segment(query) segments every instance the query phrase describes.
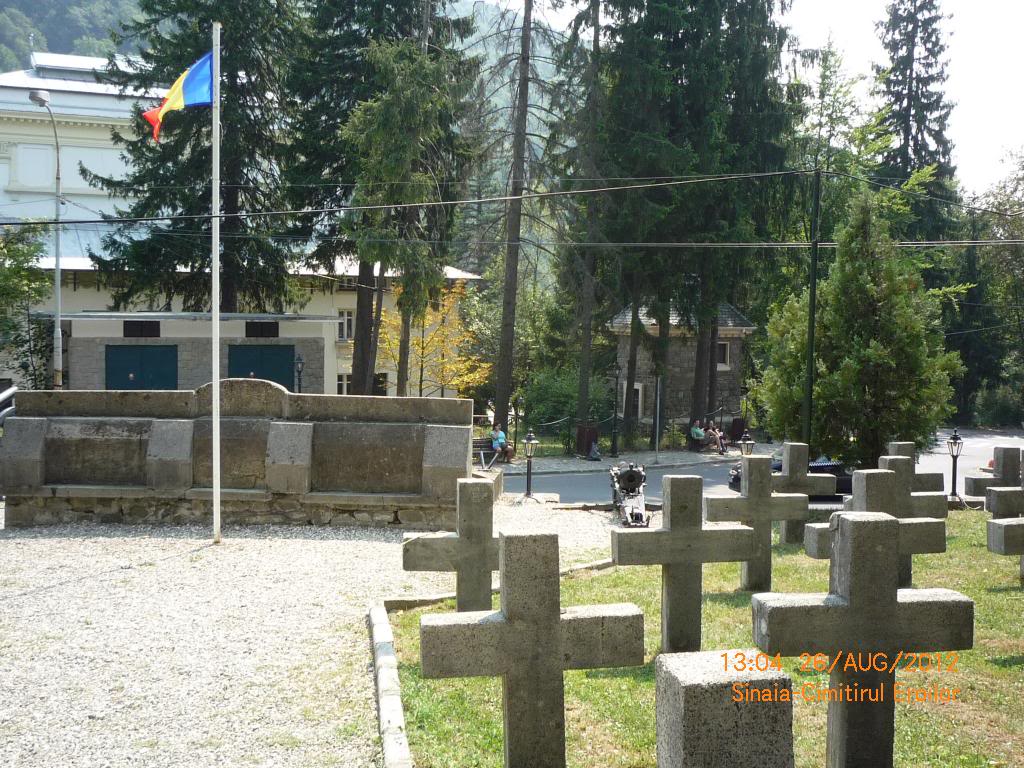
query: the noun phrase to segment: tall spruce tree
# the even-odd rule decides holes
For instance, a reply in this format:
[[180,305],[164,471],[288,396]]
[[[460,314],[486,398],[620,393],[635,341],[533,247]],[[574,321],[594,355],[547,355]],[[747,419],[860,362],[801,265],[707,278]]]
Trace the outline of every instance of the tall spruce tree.
[[[125,23],[114,36],[115,45],[136,47],[142,52],[127,65],[112,57],[102,78],[127,94],[154,93],[174,82],[183,71],[211,49],[211,21],[223,21],[222,84],[222,249],[221,310],[282,310],[289,301],[289,247],[275,237],[287,223],[274,216],[245,217],[246,212],[285,209],[279,174],[284,151],[281,108],[289,51],[294,47],[295,9],[287,0],[254,3],[241,0],[141,0],[139,20]],[[94,258],[119,308],[144,300],[155,306],[167,306],[177,297],[186,309],[197,310],[209,306],[209,219],[211,192],[210,109],[198,108],[169,113],[157,143],[140,113],[154,105],[149,97],[134,105],[132,132],[113,131],[114,143],[121,148],[129,170],[122,178],[82,170],[90,182],[116,198],[134,201],[117,211],[123,217],[200,216],[194,219],[174,219],[149,226],[119,224],[102,241],[108,256]]]

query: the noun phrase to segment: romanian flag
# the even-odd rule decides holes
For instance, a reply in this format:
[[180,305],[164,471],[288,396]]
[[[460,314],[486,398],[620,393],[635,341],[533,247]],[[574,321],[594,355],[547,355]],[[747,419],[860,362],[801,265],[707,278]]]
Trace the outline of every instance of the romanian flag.
[[158,141],[163,118],[169,112],[195,106],[208,106],[212,104],[212,51],[199,59],[180,76],[171,87],[161,105],[143,113],[143,117],[153,126],[153,138]]

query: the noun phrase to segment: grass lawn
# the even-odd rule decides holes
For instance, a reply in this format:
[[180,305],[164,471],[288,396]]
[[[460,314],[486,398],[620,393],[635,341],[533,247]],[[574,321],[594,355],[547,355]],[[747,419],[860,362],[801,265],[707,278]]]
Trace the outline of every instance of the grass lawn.
[[[986,550],[985,513],[969,511],[950,513],[947,554],[915,556],[915,586],[944,587],[962,592],[975,601],[975,648],[960,654],[959,672],[901,672],[898,679],[907,684],[961,688],[961,701],[948,704],[897,704],[896,765],[918,768],[1024,768],[1024,591],[1020,587],[1018,558],[993,555]],[[562,579],[562,605],[635,602],[645,613],[646,661],[644,667],[566,672],[567,764],[576,768],[653,768],[656,764],[654,681],[652,660],[660,645],[660,570],[652,567],[623,567],[604,572],[579,574]],[[455,610],[452,603],[392,615],[409,739],[416,766],[422,768],[502,766],[501,684],[495,677],[424,681],[419,674],[419,618],[423,613]],[[737,591],[739,565],[729,563],[704,566],[703,649],[752,648],[750,593]],[[780,592],[827,592],[828,562],[808,559],[797,545],[775,545],[773,587]],[[804,703],[798,696],[794,708],[797,767],[808,768],[824,765],[826,703]],[[813,679],[827,687],[828,676],[800,672],[798,659],[787,658],[785,666],[796,688]]]

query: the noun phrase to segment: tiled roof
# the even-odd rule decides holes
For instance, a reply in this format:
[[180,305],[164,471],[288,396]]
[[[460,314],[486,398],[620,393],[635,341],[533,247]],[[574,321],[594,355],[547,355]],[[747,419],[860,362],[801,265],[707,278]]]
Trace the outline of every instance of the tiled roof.
[[[718,327],[754,330],[756,326],[733,305],[724,302],[719,305],[718,318]],[[611,322],[611,326],[616,329],[628,328],[632,311],[631,307],[626,307],[615,316]],[[670,324],[674,327],[692,326],[694,324],[692,318],[685,318],[674,308],[669,314]],[[640,312],[640,320],[646,327],[656,327],[657,323],[648,313],[647,308],[642,308]]]

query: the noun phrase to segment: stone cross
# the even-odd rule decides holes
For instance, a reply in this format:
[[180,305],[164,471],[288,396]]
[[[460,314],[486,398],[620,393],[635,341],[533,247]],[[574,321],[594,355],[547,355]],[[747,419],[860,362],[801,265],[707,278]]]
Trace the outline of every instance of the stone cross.
[[[911,556],[915,554],[946,552],[946,531],[945,520],[940,518],[909,517],[899,515],[897,486],[898,476],[893,470],[857,470],[853,476],[853,486],[852,509],[856,511],[880,512],[890,514],[898,519],[899,587],[910,586],[912,578]],[[829,559],[832,555],[832,528],[829,522],[806,525],[804,542],[806,554],[815,559]],[[905,457],[897,457],[908,462]]]
[[1015,478],[1019,479],[1021,471],[1021,457],[1015,448],[995,448],[994,476],[990,478],[971,478],[973,487],[967,495],[975,495],[978,486],[982,486],[985,497],[985,509],[991,513],[994,519],[1011,518],[1024,516],[1024,480],[1016,481]]
[[989,551],[997,554],[1010,556],[1021,555],[1020,572],[1020,579],[1024,586],[1024,517],[1017,518],[989,520],[987,524],[987,543]]
[[733,523],[702,524],[702,478],[697,476],[664,476],[663,481],[663,528],[658,530],[612,529],[612,558],[618,565],[662,565],[662,652],[700,651],[701,642],[702,563],[734,561],[750,558],[754,551],[754,531],[749,527]]
[[491,572],[498,569],[498,540],[492,536],[493,520],[493,481],[484,479],[459,479],[457,486],[457,533],[406,534],[402,549],[403,569],[409,571],[454,571],[456,575],[456,606],[458,611],[490,610],[491,604]]
[[904,456],[909,458],[914,462],[913,491],[918,492],[940,492],[945,490],[945,478],[943,473],[917,473],[916,468],[918,458],[915,442],[892,441],[887,444],[886,455],[895,456]]
[[421,671],[425,678],[502,676],[506,768],[565,768],[564,670],[643,665],[643,614],[635,604],[624,604],[560,608],[558,546],[557,535],[500,535],[501,611],[424,615],[420,622]]
[[[808,472],[809,456],[809,446],[804,443],[796,443],[784,442],[783,449],[782,472],[772,474],[773,491],[788,493],[802,493],[811,496],[836,495],[836,477],[832,474]],[[793,520],[782,520],[779,527],[781,543],[800,543],[803,539],[804,522]]]
[[1022,486],[1021,469],[1021,451],[1019,447],[999,446],[994,448],[993,475],[973,476],[965,476],[965,493],[969,496],[984,496],[988,487],[1018,487]]
[[[828,705],[827,768],[893,768],[895,668],[900,653],[962,650],[973,646],[974,604],[968,597],[948,589],[900,590],[897,584],[899,522],[887,514],[863,512],[836,513],[831,519],[833,546],[828,594],[756,594],[752,599],[754,643],[770,655],[824,654],[830,658],[830,691],[874,690],[876,700],[831,698]],[[865,657],[876,661],[885,671],[862,671]],[[862,663],[849,665],[851,656]]]
[[[758,768],[794,768],[792,717],[792,681],[788,675],[774,669],[759,671],[756,663],[759,653],[754,649],[695,653],[662,653],[655,659],[657,762],[658,768],[703,767]],[[735,700],[736,690],[745,691],[752,688],[762,695],[766,690],[770,695],[751,702]]]
[[741,589],[755,591],[771,589],[771,558],[772,522],[776,520],[806,520],[809,512],[807,494],[785,493],[772,493],[771,456],[744,456],[742,460],[741,493],[740,497],[704,497],[705,518],[712,522],[737,521],[754,528],[754,549],[752,558],[741,564]]

